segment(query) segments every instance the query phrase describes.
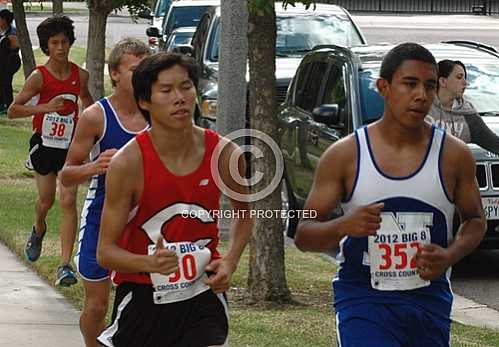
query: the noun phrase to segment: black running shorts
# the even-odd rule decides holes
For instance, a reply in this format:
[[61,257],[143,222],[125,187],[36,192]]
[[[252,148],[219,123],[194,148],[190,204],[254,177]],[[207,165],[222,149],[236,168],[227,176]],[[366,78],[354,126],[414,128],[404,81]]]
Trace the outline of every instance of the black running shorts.
[[153,304],[153,287],[149,285],[130,283],[125,283],[117,286],[111,325],[98,337],[98,341],[104,346],[125,347],[164,347],[168,346],[195,347],[202,347],[225,344],[228,334],[228,327],[227,304],[223,294],[214,294],[210,289],[190,299],[184,301],[166,304]]
[[35,132],[30,139],[30,147],[29,154],[32,165],[34,169],[38,174],[42,175],[46,175],[52,172],[56,174],[61,170],[65,163],[66,157],[68,151],[65,149],[52,148],[43,146],[42,141],[41,134]]

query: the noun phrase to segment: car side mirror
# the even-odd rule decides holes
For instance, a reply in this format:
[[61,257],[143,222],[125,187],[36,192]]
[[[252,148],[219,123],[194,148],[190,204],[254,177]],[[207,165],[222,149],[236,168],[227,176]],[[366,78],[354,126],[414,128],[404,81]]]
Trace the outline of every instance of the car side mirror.
[[339,115],[339,106],[336,104],[323,104],[318,107],[314,108],[312,112],[312,117],[314,121],[328,125],[333,126],[342,127],[344,124],[340,124]]
[[150,37],[161,37],[161,35],[158,28],[156,27],[148,27],[146,30],[146,35]]
[[186,44],[180,44],[182,45],[178,45],[172,49],[173,54],[174,53],[178,53],[194,57],[194,50],[193,46]]
[[149,19],[149,20],[153,18],[152,12],[150,8],[146,7],[145,7],[137,13],[137,17],[144,19]]

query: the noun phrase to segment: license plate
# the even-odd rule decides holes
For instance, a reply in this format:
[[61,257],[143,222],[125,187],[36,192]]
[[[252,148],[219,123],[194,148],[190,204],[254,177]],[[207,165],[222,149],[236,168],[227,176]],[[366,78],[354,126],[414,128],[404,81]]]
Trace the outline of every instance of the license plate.
[[493,197],[489,198],[482,198],[482,202],[484,210],[485,215],[487,220],[498,220],[499,218],[499,198],[497,197]]

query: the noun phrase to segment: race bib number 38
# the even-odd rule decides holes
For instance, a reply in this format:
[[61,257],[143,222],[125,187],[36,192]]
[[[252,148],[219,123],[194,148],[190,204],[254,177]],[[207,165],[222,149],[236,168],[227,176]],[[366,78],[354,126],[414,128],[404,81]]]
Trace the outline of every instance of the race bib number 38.
[[64,149],[70,148],[69,147],[72,137],[76,112],[78,105],[76,104],[77,100],[76,96],[72,94],[61,94],[56,97],[64,99],[64,108],[59,112],[54,112],[46,113],[43,118],[42,129],[42,140],[45,147]]
[[[165,243],[165,248],[176,252],[178,259],[178,270],[170,275],[166,275],[155,273],[150,274],[151,280],[155,290],[153,294],[153,299],[155,304],[163,304],[187,300],[209,289],[209,287],[203,282],[206,277],[205,268],[211,260],[211,253],[210,249],[190,242],[178,242],[176,243]],[[155,253],[156,245],[149,245],[148,252],[151,254]]]
[[433,215],[430,213],[398,213],[395,215],[390,212],[385,212],[381,214],[382,221],[380,227],[375,236],[368,236],[368,247],[370,262],[371,284],[374,289],[383,290],[410,290],[430,285],[430,282],[420,278],[416,264],[415,257],[418,250],[422,245],[431,243],[431,236],[429,227],[433,225]]

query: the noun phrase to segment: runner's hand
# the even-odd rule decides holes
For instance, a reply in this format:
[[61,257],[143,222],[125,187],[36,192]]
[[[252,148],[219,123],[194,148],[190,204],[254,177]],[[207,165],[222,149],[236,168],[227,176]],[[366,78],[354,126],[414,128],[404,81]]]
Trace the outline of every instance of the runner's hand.
[[230,286],[230,281],[235,268],[222,259],[218,259],[211,262],[206,266],[205,271],[214,273],[207,278],[205,282],[212,290],[215,294],[222,293],[228,290]]
[[98,175],[106,173],[107,170],[112,157],[117,151],[117,149],[108,149],[100,154],[96,161],[95,161],[93,165],[94,165],[95,174],[99,174]]
[[420,276],[424,280],[433,280],[441,276],[450,266],[450,258],[447,250],[438,245],[434,244],[427,244],[421,246],[415,256],[416,263]]
[[377,230],[380,228],[381,219],[380,214],[384,206],[384,203],[375,203],[360,207],[353,211],[351,215],[345,217],[344,222],[342,229],[346,235],[357,237],[361,237],[366,236],[375,235]]
[[178,259],[175,251],[166,249],[163,242],[163,238],[164,237],[160,236],[157,241],[156,245],[156,249],[154,254],[150,256],[151,261],[150,268],[148,272],[153,273],[160,273],[164,275],[169,275],[173,273],[178,270]]
[[45,103],[46,112],[55,112],[62,111],[64,107],[64,98],[62,97],[55,97],[46,104]]

